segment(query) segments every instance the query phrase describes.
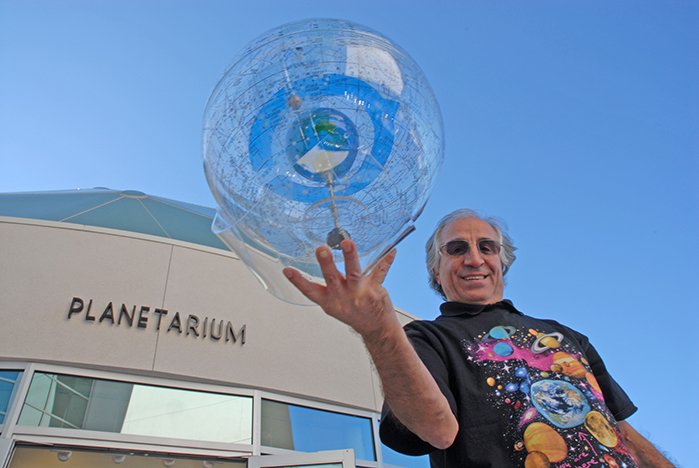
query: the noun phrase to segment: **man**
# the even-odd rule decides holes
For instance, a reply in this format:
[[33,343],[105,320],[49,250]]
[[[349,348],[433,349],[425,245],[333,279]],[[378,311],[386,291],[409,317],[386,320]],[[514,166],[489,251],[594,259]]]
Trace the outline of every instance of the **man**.
[[520,313],[509,301],[503,301],[504,275],[515,258],[511,241],[494,220],[485,220],[471,210],[460,210],[443,218],[427,245],[427,262],[433,287],[447,299],[437,320],[412,322],[403,329],[399,323],[390,298],[382,284],[395,257],[395,250],[385,257],[369,275],[363,276],[354,242],[342,241],[346,272],[344,277],[336,268],[328,247],[318,248],[317,257],[327,286],[308,282],[294,269],[285,269],[286,276],[307,297],[321,306],[326,313],[351,326],[361,335],[381,377],[385,400],[380,432],[385,444],[400,452],[413,455],[429,453],[433,467],[570,467],[609,466],[672,467],[671,463],[625,421],[637,409],[610,375],[586,337],[556,322],[531,318]]

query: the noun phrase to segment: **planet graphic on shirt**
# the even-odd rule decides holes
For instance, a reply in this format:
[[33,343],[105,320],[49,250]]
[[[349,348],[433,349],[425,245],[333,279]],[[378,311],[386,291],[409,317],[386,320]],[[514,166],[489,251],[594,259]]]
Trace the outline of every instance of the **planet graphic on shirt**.
[[[533,456],[534,452],[541,452],[549,462],[556,463],[565,459],[568,452],[567,446],[562,436],[555,430],[546,424],[538,422],[534,422],[527,427],[524,433],[524,443],[528,452],[530,452],[529,456]],[[534,460],[543,462],[545,460],[541,457],[536,457]],[[527,465],[525,460],[525,466],[548,466],[539,464],[540,465],[533,464]]]
[[592,435],[601,443],[605,446],[610,448],[615,447],[618,443],[618,436],[605,417],[600,413],[596,411],[591,411],[585,418],[585,426]]
[[555,380],[541,380],[531,385],[531,397],[534,405],[545,418],[555,425],[562,428],[570,428],[582,424],[585,420],[586,415],[590,412],[591,408],[585,396],[574,386],[568,382]]
[[586,379],[591,386],[597,393],[602,394],[602,391],[594,375],[593,374],[588,372],[587,374],[586,372]]
[[619,468],[619,465],[614,458],[607,454],[605,454],[603,458],[604,462],[610,467],[608,468]]
[[555,372],[561,372],[566,375],[580,379],[586,376],[587,370],[576,358],[565,352],[556,352],[553,357],[551,370]]
[[493,352],[501,357],[506,357],[512,355],[514,351],[513,347],[509,344],[505,342],[501,342],[493,345]]
[[[511,337],[516,332],[516,328],[511,326],[495,326],[486,334],[485,339],[505,340]],[[508,357],[514,353],[513,347],[508,343],[503,341],[495,344],[492,349],[495,354],[501,357]]]
[[509,326],[495,326],[488,333],[485,338],[500,339],[506,339],[513,335],[516,331],[515,327]]
[[529,453],[529,454],[526,458],[524,468],[550,468],[551,464],[548,458],[544,453],[537,451]]
[[[556,333],[542,334],[537,334],[537,340],[532,344],[531,349],[533,352],[538,354],[550,349],[555,349],[560,347],[564,337],[560,332],[554,332]],[[530,334],[531,332],[534,330],[530,330]]]

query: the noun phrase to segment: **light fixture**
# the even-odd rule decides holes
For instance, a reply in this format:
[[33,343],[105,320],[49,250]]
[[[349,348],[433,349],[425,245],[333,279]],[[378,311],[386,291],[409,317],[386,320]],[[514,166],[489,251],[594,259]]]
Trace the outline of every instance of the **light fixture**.
[[57,457],[59,461],[64,462],[68,461],[71,457],[73,452],[69,451],[60,451],[57,453]]
[[124,454],[121,454],[113,456],[113,462],[116,464],[120,464],[125,461],[126,455]]
[[164,459],[163,458],[162,463],[165,467],[172,467],[175,463],[176,460],[174,459]]
[[205,468],[213,468],[214,465],[213,462],[212,462],[205,460],[202,463],[202,467]]

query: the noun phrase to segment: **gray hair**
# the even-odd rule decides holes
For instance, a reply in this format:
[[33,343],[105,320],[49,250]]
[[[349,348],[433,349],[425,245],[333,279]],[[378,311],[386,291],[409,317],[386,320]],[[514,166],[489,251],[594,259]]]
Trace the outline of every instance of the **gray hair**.
[[499,256],[503,267],[503,277],[508,272],[510,267],[517,257],[513,252],[517,249],[513,244],[512,240],[505,232],[507,228],[503,220],[499,218],[484,216],[473,210],[469,209],[459,209],[447,215],[440,220],[435,230],[427,242],[425,247],[426,253],[426,264],[429,275],[429,284],[442,298],[446,299],[444,292],[436,277],[435,271],[438,267],[440,260],[440,237],[443,230],[449,223],[464,218],[475,218],[480,219],[488,223],[494,230],[498,237],[498,242],[502,244]]

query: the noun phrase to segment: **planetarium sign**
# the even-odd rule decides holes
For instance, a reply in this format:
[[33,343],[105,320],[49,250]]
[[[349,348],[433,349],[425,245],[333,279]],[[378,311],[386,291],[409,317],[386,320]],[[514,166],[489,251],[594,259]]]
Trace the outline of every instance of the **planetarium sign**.
[[112,325],[145,329],[154,327],[157,332],[167,323],[166,333],[175,332],[181,335],[202,339],[209,339],[213,341],[231,342],[233,344],[240,342],[241,346],[246,343],[246,325],[244,324],[236,331],[231,321],[225,321],[214,318],[206,317],[202,320],[199,316],[192,314],[183,315],[178,312],[171,314],[168,310],[164,309],[133,305],[130,309],[125,303],[116,307],[112,301],[103,307],[93,307],[93,300],[89,299],[86,306],[84,299],[77,297],[73,297],[68,312],[67,319],[72,320],[80,316],[87,322],[108,323]]

